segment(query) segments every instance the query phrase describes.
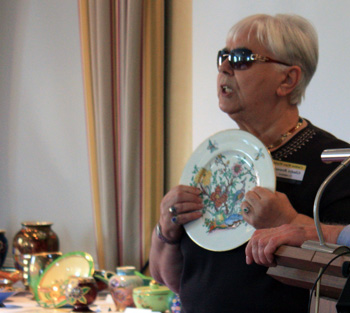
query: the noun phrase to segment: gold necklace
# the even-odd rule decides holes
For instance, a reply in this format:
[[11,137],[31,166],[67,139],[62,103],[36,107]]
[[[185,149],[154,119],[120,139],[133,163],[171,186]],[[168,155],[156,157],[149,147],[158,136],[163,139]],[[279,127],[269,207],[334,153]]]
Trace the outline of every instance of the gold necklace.
[[279,139],[275,142],[267,147],[269,151],[270,150],[274,148],[277,147],[282,144],[282,143],[287,137],[291,135],[302,125],[303,121],[304,120],[300,117],[299,116],[298,123],[294,127],[285,133],[281,135],[280,139]]

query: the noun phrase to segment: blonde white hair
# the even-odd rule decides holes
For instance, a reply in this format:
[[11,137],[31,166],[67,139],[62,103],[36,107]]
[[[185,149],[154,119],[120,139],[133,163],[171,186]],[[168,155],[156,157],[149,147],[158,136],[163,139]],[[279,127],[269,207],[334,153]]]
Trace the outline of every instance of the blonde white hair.
[[318,61],[318,36],[312,24],[306,19],[298,15],[280,14],[273,16],[262,14],[257,14],[245,18],[233,26],[228,33],[227,40],[235,40],[235,38],[243,33],[248,33],[248,40],[256,40],[275,56],[273,57],[290,65],[298,65],[302,71],[302,75],[300,80],[295,89],[292,91],[290,100],[292,104],[300,104],[305,95],[306,88],[308,85],[316,70]]

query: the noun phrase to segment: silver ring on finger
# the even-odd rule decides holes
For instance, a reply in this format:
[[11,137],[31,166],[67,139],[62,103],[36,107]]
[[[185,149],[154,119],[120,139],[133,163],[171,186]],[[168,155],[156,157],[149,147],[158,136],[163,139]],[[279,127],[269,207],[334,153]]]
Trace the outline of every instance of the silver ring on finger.
[[171,214],[175,216],[177,215],[177,211],[175,207],[173,206],[168,209]]
[[178,221],[178,217],[177,216],[173,216],[171,219],[171,222],[177,225],[179,225]]
[[250,211],[250,207],[252,206],[248,205],[243,208],[244,213],[248,214]]

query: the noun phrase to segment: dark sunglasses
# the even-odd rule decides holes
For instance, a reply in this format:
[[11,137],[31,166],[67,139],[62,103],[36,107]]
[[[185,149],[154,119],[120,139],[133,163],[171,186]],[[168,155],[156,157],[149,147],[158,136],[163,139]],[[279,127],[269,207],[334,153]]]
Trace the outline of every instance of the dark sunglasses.
[[252,51],[246,48],[240,48],[229,51],[226,49],[219,50],[217,57],[217,67],[219,68],[227,58],[231,66],[235,70],[245,70],[251,67],[252,63],[257,61],[264,62],[271,62],[285,65],[290,66],[289,64],[279,61],[257,54],[253,54]]

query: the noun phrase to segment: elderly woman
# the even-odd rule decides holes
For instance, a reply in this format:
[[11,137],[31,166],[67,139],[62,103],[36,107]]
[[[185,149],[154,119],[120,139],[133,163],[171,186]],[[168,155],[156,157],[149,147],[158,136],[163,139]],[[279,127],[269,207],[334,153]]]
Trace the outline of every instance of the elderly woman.
[[[256,228],[278,227],[283,224],[312,224],[313,202],[319,186],[337,165],[322,163],[320,157],[322,150],[329,148],[350,147],[347,143],[316,127],[309,121],[299,116],[298,106],[316,69],[318,58],[318,45],[317,34],[308,21],[301,17],[288,15],[255,15],[246,18],[234,25],[228,34],[225,48],[219,51],[217,59],[218,72],[217,87],[220,109],[234,120],[241,130],[247,131],[259,138],[270,151],[273,159],[279,161],[280,168],[298,166],[302,168],[302,176],[277,178],[277,192],[272,192],[261,187],[256,187],[245,194],[245,200],[242,204],[242,214],[245,220]],[[247,265],[245,257],[245,245],[229,251],[215,252],[202,248],[192,241],[184,230],[183,225],[201,217],[203,205],[199,189],[194,187],[181,185],[173,188],[165,195],[161,203],[160,219],[152,238],[150,258],[150,269],[153,277],[179,294],[186,313],[241,312],[264,312],[268,313],[307,312],[308,290],[284,285],[266,275],[266,267],[256,264]],[[346,169],[330,183],[322,198],[320,209],[321,221],[350,223],[350,173]]]

